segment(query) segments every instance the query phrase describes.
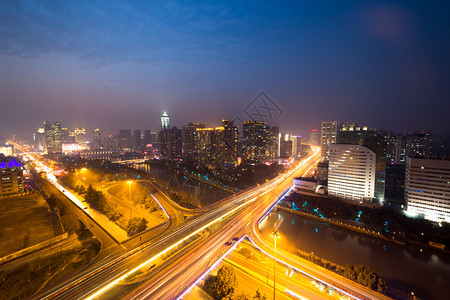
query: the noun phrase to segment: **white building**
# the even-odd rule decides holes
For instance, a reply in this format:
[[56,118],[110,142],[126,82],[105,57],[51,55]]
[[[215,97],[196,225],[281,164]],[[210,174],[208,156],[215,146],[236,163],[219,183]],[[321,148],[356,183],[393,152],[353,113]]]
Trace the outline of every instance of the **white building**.
[[407,157],[406,162],[405,185],[405,196],[408,212],[423,214],[428,219],[439,222],[442,221],[450,222],[450,161],[444,160],[436,160]]
[[329,152],[329,145],[337,143],[338,126],[338,122],[336,121],[323,121],[321,124],[321,145],[322,157],[324,160],[328,160]]
[[374,197],[375,187],[376,154],[368,148],[360,145],[338,144],[330,144],[329,149],[328,191],[328,194],[337,197],[350,200],[359,201],[372,202]]

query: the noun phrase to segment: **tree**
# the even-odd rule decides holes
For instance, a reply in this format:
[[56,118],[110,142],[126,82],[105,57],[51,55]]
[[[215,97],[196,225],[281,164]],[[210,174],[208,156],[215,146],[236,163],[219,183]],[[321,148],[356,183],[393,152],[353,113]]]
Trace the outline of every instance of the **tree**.
[[218,271],[216,276],[209,276],[205,281],[204,289],[212,298],[216,300],[231,299],[234,293],[237,286],[237,281],[235,273],[233,268],[224,264]]
[[258,288],[254,296],[253,295],[253,299],[258,300],[265,300],[267,299],[266,294],[262,295],[259,290]]
[[147,220],[143,218],[135,217],[130,219],[129,219],[127,227],[127,232],[129,236],[131,236],[135,234],[146,230],[147,228]]

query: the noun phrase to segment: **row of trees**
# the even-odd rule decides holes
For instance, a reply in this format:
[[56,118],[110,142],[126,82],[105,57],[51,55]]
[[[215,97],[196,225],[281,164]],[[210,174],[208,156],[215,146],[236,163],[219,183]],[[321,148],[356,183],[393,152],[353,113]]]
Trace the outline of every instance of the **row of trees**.
[[117,204],[109,203],[104,195],[101,191],[95,190],[90,184],[86,192],[85,198],[91,207],[101,212],[107,216],[111,221],[116,221],[124,217],[124,210],[117,208]]
[[298,210],[313,214],[319,213],[326,218],[331,219],[335,219],[347,222],[353,222],[358,221],[365,224],[368,229],[377,231],[383,234],[387,237],[395,236],[399,239],[403,237],[424,243],[426,243],[430,240],[450,246],[450,224],[444,223],[438,226],[430,221],[424,219],[408,217],[401,211],[385,207],[378,208],[361,206],[342,201],[325,197],[319,197],[311,195],[292,193],[285,200],[293,202],[293,207]]
[[336,273],[349,279],[357,282],[373,290],[383,293],[385,292],[386,286],[385,281],[374,272],[370,267],[362,265],[358,265],[348,264],[344,266],[340,265],[319,257],[313,254],[298,250],[295,254],[313,263]]
[[232,266],[224,265],[218,270],[217,275],[209,275],[205,280],[202,289],[211,296],[214,300],[229,300],[233,299],[240,300],[266,300],[267,298],[265,294],[263,296],[258,289],[253,297],[245,293],[236,294],[236,290],[238,286],[238,284],[234,269]]

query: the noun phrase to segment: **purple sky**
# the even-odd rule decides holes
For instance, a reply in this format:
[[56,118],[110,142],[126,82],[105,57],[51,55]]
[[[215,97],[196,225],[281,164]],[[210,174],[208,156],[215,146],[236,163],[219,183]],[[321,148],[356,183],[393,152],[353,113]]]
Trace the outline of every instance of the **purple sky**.
[[248,118],[244,110],[262,90],[283,112],[266,120],[272,125],[280,125],[281,131],[305,135],[313,128],[318,128],[322,119],[348,120],[352,117],[361,123],[394,131],[411,130],[449,131],[450,93],[450,8],[448,3],[426,3],[422,1],[330,1],[228,1],[224,3],[206,1],[193,5],[171,1],[90,1],[1,1],[0,9],[0,136],[8,137],[14,134],[27,138],[46,120],[61,120],[65,128],[84,127],[90,132],[98,126],[104,133],[117,133],[119,129],[159,129],[159,117],[165,109],[171,117],[171,124],[180,127],[189,122],[200,122],[216,126],[222,118]]

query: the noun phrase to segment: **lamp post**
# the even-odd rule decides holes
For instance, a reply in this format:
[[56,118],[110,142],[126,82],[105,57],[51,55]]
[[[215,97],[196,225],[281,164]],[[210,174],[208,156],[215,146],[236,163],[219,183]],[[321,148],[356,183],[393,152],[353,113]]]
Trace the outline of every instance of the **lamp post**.
[[84,175],[83,179],[84,181],[84,185],[86,185],[86,180],[85,173],[87,169],[86,168],[82,168],[81,171],[82,171]]
[[129,188],[129,192],[130,208],[130,220],[132,217],[132,207],[131,192],[131,184],[134,182],[132,181],[127,181]]
[[273,299],[275,300],[276,288],[276,242],[278,237],[279,239],[280,235],[278,231],[275,231],[271,233],[271,235],[274,239],[274,276],[273,293]]

